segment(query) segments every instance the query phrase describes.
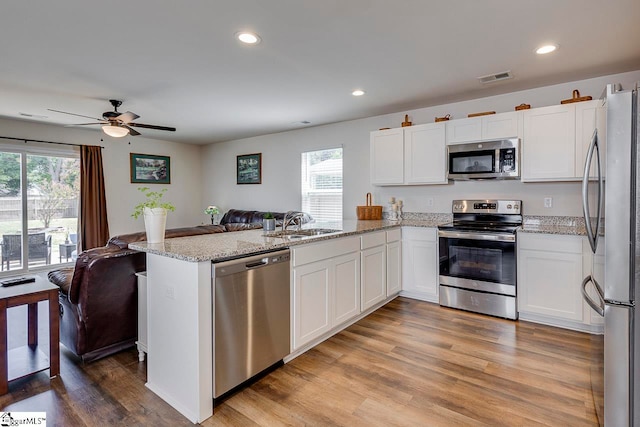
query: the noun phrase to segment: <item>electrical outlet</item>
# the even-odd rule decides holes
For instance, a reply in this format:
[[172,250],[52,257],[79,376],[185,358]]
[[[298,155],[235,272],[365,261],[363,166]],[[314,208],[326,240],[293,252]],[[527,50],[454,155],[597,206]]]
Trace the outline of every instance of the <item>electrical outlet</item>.
[[544,200],[544,207],[547,208],[552,208],[553,202],[553,201],[552,197],[545,197]]
[[164,294],[165,298],[173,300],[175,299],[175,289],[174,287],[166,286],[164,290]]
[[426,199],[427,203],[427,207],[433,207],[434,205],[434,199],[431,197],[430,197]]

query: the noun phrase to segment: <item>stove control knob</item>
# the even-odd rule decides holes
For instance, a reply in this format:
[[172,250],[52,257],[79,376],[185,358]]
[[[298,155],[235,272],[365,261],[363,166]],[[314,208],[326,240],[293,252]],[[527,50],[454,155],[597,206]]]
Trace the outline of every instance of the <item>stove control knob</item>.
[[517,205],[516,203],[513,207],[515,207],[513,208],[517,210],[519,207],[518,203]]
[[512,209],[512,205],[511,204],[507,204],[507,209]]

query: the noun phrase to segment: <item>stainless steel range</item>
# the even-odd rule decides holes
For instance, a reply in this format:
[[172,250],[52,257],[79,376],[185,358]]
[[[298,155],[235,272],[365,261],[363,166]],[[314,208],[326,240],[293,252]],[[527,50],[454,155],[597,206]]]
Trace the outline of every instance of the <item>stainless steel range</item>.
[[439,305],[512,319],[517,319],[516,264],[516,231],[522,224],[522,202],[518,200],[454,200],[452,204],[453,222],[438,227],[439,243]]

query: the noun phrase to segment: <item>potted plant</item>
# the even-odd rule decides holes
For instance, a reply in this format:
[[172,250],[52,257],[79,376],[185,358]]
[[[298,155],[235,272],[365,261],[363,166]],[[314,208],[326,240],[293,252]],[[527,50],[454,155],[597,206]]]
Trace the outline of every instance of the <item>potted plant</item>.
[[219,208],[216,206],[211,205],[206,208],[204,212],[209,215],[211,216],[211,223],[212,225],[216,223],[217,215],[219,215]]
[[165,188],[159,191],[152,191],[147,187],[140,187],[137,189],[145,195],[146,199],[135,206],[131,216],[137,219],[140,215],[144,216],[146,234],[148,243],[162,243],[164,239],[167,211],[174,211],[176,207],[172,204],[161,200],[167,189]]
[[274,231],[275,229],[275,219],[272,213],[268,212],[264,214],[263,219],[263,229],[266,231]]

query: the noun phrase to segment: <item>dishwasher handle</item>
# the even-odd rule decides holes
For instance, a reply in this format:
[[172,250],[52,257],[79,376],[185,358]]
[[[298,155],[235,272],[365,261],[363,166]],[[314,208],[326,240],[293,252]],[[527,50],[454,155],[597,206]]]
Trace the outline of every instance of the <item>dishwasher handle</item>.
[[268,258],[263,258],[263,259],[257,262],[254,262],[245,264],[246,269],[250,269],[262,266],[268,264],[269,260]]

